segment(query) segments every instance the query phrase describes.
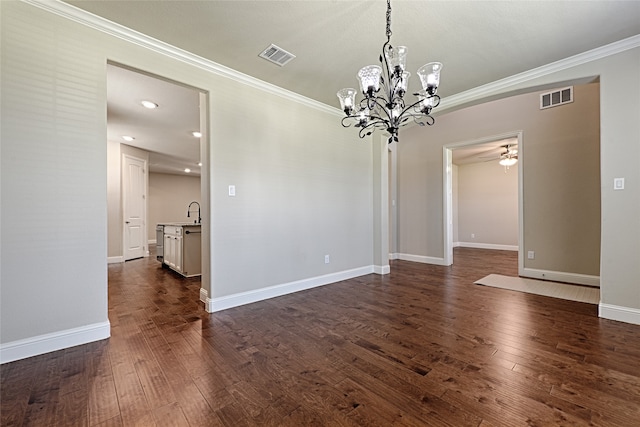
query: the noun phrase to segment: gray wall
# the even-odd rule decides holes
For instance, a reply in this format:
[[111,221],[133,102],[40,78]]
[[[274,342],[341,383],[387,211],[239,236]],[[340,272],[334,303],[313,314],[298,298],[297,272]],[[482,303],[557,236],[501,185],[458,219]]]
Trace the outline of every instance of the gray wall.
[[[461,165],[457,167],[457,187],[454,182],[454,192],[457,188],[457,212],[454,203],[454,223],[458,225],[456,241],[456,234],[454,230],[454,242],[475,245],[493,245],[518,246],[518,164],[511,167],[505,172],[505,168],[499,165],[497,159],[489,162],[483,162]],[[455,220],[457,214],[457,223]]]
[[[50,333],[57,338],[71,330],[80,333],[75,343],[103,338],[108,331],[107,304],[107,253],[108,205],[106,119],[106,67],[107,59],[209,91],[207,121],[210,131],[204,164],[211,169],[209,181],[211,207],[203,220],[211,223],[211,282],[202,284],[211,298],[228,295],[373,265],[373,148],[342,128],[337,112],[256,84],[245,84],[95,30],[21,2],[0,2],[2,40],[2,113],[1,293],[1,345],[35,341]],[[236,185],[237,197],[228,197],[227,186]],[[324,254],[331,254],[331,264],[324,264]]]
[[525,268],[585,275],[599,275],[600,245],[599,110],[599,84],[574,86],[574,103],[539,111],[539,93],[535,92],[507,98],[445,114],[437,118],[437,125],[427,129],[413,128],[403,134],[403,143],[399,145],[399,193],[404,203],[400,206],[401,227],[400,232],[401,252],[436,257],[443,257],[442,204],[442,150],[444,145],[472,140],[517,130],[524,131],[519,166],[523,168],[524,225],[524,251],[535,250],[536,260],[525,260]]
[[148,237],[150,241],[156,241],[155,228],[158,223],[177,222],[192,222],[197,219],[197,214],[198,207],[194,204],[192,207],[191,217],[187,217],[187,208],[192,201],[196,201],[200,203],[200,176],[154,173],[149,173],[148,223],[147,225],[148,233]]

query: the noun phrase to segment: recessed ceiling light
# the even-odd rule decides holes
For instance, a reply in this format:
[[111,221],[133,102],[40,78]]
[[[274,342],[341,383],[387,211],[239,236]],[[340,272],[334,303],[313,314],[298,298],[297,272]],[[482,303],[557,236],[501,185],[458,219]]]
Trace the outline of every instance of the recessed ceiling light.
[[202,162],[199,162],[198,165],[200,168],[202,166]]
[[193,131],[192,134],[193,136],[198,138],[202,137],[202,133],[197,131]]
[[130,142],[134,140],[135,138],[131,136],[122,136],[122,140],[123,139],[126,141]]
[[185,168],[184,171],[186,173],[190,173],[191,171],[191,169],[187,168]]
[[145,108],[152,109],[158,108],[158,104],[155,103],[151,101],[145,100],[141,101],[141,103]]

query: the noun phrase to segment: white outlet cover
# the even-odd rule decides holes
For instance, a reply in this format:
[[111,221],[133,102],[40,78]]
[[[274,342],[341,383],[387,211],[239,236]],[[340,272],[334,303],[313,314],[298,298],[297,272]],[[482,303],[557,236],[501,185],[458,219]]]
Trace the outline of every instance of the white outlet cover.
[[624,183],[625,179],[623,178],[614,178],[614,190],[623,190],[624,188]]
[[236,194],[236,190],[235,185],[229,185],[228,189],[229,195],[230,196],[235,196]]

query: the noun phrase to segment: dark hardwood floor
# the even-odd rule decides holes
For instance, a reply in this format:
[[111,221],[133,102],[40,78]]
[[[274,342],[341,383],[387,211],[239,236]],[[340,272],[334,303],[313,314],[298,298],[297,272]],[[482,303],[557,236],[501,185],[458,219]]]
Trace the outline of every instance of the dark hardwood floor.
[[597,306],[475,285],[473,281],[491,273],[517,275],[515,253],[461,248],[455,252],[455,265],[449,268],[394,260],[389,276],[370,275],[208,315],[198,301],[200,281],[182,278],[160,267],[153,257],[109,266],[109,313],[112,329],[111,339],[1,365],[1,424],[36,426],[251,426],[258,425],[319,426],[349,425],[372,426],[408,425],[425,426],[537,426],[567,425],[640,426],[640,327],[597,318]]

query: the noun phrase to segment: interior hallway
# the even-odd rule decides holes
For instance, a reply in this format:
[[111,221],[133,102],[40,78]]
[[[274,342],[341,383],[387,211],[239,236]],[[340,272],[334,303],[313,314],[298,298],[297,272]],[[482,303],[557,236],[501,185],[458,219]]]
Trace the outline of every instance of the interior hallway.
[[439,426],[518,425],[636,425],[640,415],[640,327],[597,318],[597,306],[474,285],[474,281],[490,273],[517,275],[517,253],[460,248],[455,250],[455,266],[445,267],[401,261],[392,262],[391,275],[381,276],[374,274],[208,315],[198,301],[200,280],[183,278],[161,267],[154,257],[109,265],[109,316],[113,332],[110,339],[2,365],[2,425],[199,426],[302,425],[435,425]]

